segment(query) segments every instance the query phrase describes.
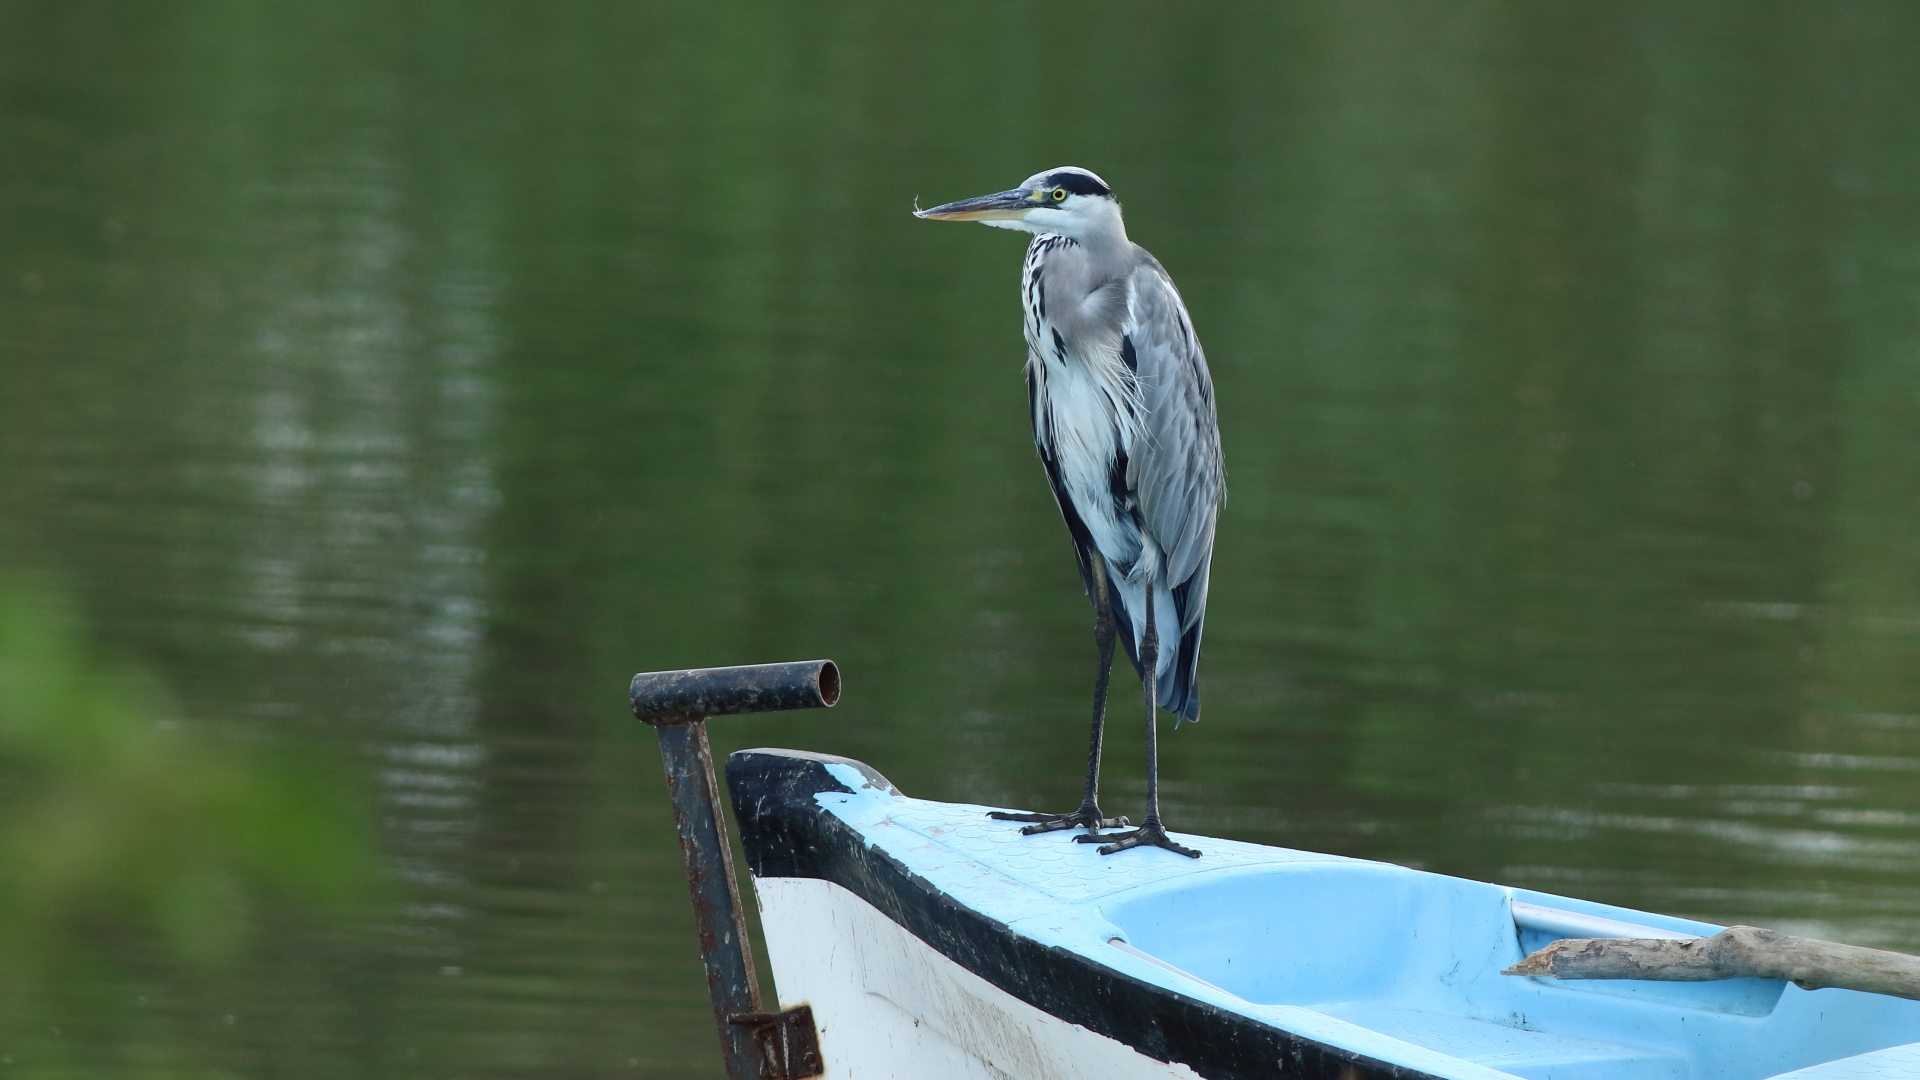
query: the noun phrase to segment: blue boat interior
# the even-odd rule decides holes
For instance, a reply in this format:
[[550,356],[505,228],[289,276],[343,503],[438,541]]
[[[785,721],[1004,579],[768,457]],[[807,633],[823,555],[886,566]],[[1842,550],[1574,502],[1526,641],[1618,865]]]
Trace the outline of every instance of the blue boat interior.
[[959,901],[1031,938],[1076,952],[1139,979],[1350,1050],[1434,1075],[1489,1080],[1502,1075],[1538,1080],[1651,1080],[1655,1078],[1841,1080],[1845,1077],[1920,1078],[1920,1001],[1750,979],[1715,982],[1565,981],[1500,974],[1531,950],[1564,936],[1708,936],[1720,926],[1374,862],[1195,836],[1180,837],[1205,853],[1198,861],[1153,848],[1106,857],[1060,833],[1028,837],[985,816],[989,808],[910,799],[849,766],[837,765],[852,793],[824,792],[812,796],[872,845]]

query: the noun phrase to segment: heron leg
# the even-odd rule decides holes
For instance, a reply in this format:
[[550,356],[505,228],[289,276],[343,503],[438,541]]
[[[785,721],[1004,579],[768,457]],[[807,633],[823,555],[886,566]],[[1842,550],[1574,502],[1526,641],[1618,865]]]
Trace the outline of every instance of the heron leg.
[[1098,778],[1102,754],[1104,721],[1117,629],[1111,606],[1105,560],[1095,551],[1091,558],[1095,588],[1094,603],[1096,612],[1095,637],[1099,652],[1099,664],[1095,689],[1086,785],[1082,804],[1073,812],[1057,815],[1034,813],[992,812],[989,816],[999,820],[1032,822],[1020,831],[1028,835],[1074,828],[1099,829],[1125,826],[1129,823],[1125,817],[1108,818],[1103,816],[1097,801]]
[[1202,852],[1179,844],[1170,838],[1160,820],[1157,785],[1157,676],[1159,641],[1155,621],[1153,583],[1149,581],[1145,590],[1145,618],[1140,650],[1142,662],[1147,724],[1147,805],[1145,818],[1141,826],[1128,832],[1104,834],[1093,832],[1076,837],[1079,842],[1108,842],[1099,848],[1099,854],[1108,855],[1134,847],[1157,846],[1191,858],[1199,858]]

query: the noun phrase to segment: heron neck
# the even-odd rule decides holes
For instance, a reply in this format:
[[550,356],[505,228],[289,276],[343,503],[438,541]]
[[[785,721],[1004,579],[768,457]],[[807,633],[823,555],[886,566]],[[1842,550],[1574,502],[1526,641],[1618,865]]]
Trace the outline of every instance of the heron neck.
[[1118,257],[1126,253],[1131,247],[1118,204],[1111,204],[1089,220],[1079,236],[1074,237],[1094,258],[1102,260]]

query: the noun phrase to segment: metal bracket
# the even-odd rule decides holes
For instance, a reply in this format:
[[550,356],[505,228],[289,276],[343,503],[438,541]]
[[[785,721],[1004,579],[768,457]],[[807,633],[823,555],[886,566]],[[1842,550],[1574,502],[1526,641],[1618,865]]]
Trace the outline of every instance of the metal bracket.
[[729,1080],[795,1080],[824,1072],[811,1010],[807,1005],[776,1013],[765,1013],[732,861],[726,819],[706,728],[707,717],[834,706],[840,694],[839,671],[829,659],[783,664],[644,673],[633,677],[629,692],[636,717],[656,728],[676,825],[679,834],[716,1023]]
[[733,1014],[728,1017],[729,1024],[747,1027],[759,1057],[760,1080],[802,1080],[824,1074],[824,1067],[811,1007],[804,1004],[776,1013],[760,1012]]

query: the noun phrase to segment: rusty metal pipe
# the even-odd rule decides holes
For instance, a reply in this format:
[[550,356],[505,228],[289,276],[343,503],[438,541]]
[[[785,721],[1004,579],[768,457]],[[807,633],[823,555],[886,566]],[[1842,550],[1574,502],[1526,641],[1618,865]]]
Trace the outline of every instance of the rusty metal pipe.
[[834,706],[841,690],[838,668],[830,659],[799,662],[642,673],[634,676],[629,691],[635,716],[648,723],[673,722],[674,717],[706,717]]
[[764,1012],[733,861],[705,720],[712,716],[833,706],[840,692],[839,671],[830,659],[794,663],[640,673],[630,683],[630,698],[635,716],[656,728],[687,875],[715,1017],[729,1080],[791,1080],[820,1074],[819,1056],[810,1012],[803,1016]]

